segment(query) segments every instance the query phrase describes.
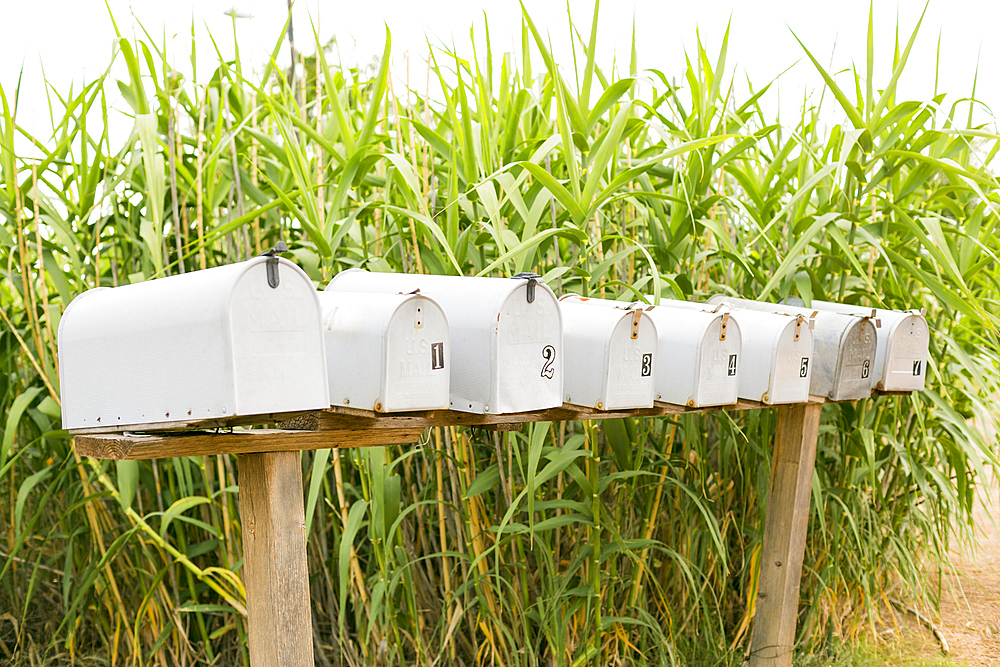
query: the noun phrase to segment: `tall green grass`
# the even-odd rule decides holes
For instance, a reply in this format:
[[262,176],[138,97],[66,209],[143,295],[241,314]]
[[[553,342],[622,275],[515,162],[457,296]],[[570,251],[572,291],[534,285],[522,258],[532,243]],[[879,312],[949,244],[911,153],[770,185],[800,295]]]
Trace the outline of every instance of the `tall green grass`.
[[[28,136],[15,122],[16,89],[0,88],[0,270],[0,409],[0,657],[16,664],[233,664],[247,661],[235,458],[221,456],[119,463],[81,459],[60,427],[56,333],[64,306],[80,292],[238,261],[284,240],[318,286],[346,267],[479,276],[537,270],[558,291],[632,299],[636,293],[696,299],[722,292],[775,300],[791,295],[897,308],[925,308],[933,330],[927,392],[824,407],[800,614],[802,650],[870,632],[891,596],[933,601],[925,569],[946,559],[950,540],[967,535],[978,479],[996,460],[992,430],[997,383],[998,185],[990,166],[1000,146],[995,130],[971,126],[970,99],[897,100],[895,92],[914,40],[897,44],[892,63],[874,63],[871,18],[864,72],[830,74],[812,57],[823,104],[804,104],[799,118],[781,124],[762,109],[773,82],[739,98],[728,74],[726,41],[711,55],[699,40],[685,62],[639,72],[633,43],[627,71],[596,62],[597,6],[589,26],[570,23],[574,68],[555,62],[547,35],[525,14],[519,53],[493,53],[487,29],[476,33],[471,54],[431,49],[426,72],[441,94],[407,91],[390,69],[391,43],[372,69],[343,67],[318,47],[293,87],[274,62],[254,77],[239,59],[194,76],[170,68],[164,43],[122,39],[115,57],[127,66],[127,81],[104,76],[53,97],[51,136]],[[303,453],[316,656],[319,665],[425,665],[738,664],[748,646],[775,417],[765,410],[669,419],[530,425],[510,435],[444,428],[428,431],[419,446]],[[136,123],[131,137],[113,145],[108,133],[109,94],[118,89]]]

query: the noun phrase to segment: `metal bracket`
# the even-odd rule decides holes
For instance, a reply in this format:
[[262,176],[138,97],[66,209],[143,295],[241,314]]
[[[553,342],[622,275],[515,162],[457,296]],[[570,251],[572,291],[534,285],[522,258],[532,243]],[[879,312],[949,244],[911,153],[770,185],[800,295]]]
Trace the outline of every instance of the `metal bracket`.
[[528,280],[526,298],[528,303],[533,303],[535,299],[535,285],[538,283],[541,276],[537,274],[529,272],[522,272],[511,277],[515,279],[524,279]]
[[730,316],[729,311],[722,313],[721,328],[719,341],[726,341],[726,334],[728,323]]
[[800,340],[801,326],[805,319],[804,315],[799,314],[796,318],[796,324],[795,328],[794,341],[797,342]]
[[268,285],[272,288],[277,288],[280,283],[278,255],[288,252],[287,245],[282,241],[278,241],[272,249],[260,255],[267,257],[266,266],[266,270]]
[[639,324],[641,317],[643,311],[642,308],[636,308],[633,312],[631,327],[631,337],[633,340],[638,338],[638,330]]

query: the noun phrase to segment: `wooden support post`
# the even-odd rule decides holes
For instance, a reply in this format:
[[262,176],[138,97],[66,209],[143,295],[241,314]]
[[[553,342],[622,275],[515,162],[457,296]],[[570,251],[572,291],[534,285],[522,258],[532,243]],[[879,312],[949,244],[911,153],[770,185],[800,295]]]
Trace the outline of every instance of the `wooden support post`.
[[822,403],[809,403],[778,407],[769,501],[767,508],[760,563],[760,572],[751,643],[750,667],[790,667],[793,655],[802,567],[808,523],[812,479],[814,470],[820,416]]
[[314,666],[311,607],[307,567],[302,472],[299,451],[240,454],[238,474],[240,514],[242,524],[244,555],[243,576],[247,597],[250,663],[252,667],[310,667]]

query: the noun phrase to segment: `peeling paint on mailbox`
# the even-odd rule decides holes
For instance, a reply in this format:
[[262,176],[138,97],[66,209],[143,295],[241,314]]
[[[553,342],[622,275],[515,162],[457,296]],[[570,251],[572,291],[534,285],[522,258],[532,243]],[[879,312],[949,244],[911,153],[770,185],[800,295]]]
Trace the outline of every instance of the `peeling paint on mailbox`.
[[334,276],[326,291],[395,294],[418,293],[433,299],[445,312],[450,327],[452,346],[449,364],[451,409],[465,412],[503,414],[552,408],[562,404],[564,364],[561,315],[558,302],[551,290],[534,275],[510,278],[476,278],[452,276],[385,273],[372,273],[358,269],[351,269]]
[[[245,262],[113,288],[98,288],[81,294],[69,305],[59,325],[60,378],[63,404],[63,426],[68,429],[114,429],[131,425],[170,423],[319,409],[329,405],[324,348],[320,327],[320,309],[313,283],[299,267],[283,259],[260,257]],[[266,266],[271,261],[279,281],[270,287]]]

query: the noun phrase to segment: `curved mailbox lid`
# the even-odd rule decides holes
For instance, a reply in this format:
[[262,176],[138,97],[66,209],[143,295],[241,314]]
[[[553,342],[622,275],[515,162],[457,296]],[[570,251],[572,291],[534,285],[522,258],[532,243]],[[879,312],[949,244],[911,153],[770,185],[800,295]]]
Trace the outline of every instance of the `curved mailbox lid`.
[[810,364],[810,394],[825,397],[835,401],[854,400],[870,396],[875,382],[873,367],[876,345],[875,328],[869,317],[821,311],[786,305],[715,295],[708,303],[730,303],[735,308],[804,316],[813,319],[813,352]]
[[420,293],[434,299],[446,313],[452,336],[452,361],[450,375],[452,409],[466,412],[500,414],[546,409],[562,405],[563,377],[562,322],[558,301],[552,291],[537,278],[491,278],[366,272],[358,268],[339,273],[331,280],[326,290],[385,293]]
[[863,316],[874,314],[878,339],[873,371],[876,378],[876,388],[882,391],[921,391],[925,388],[929,342],[929,327],[923,315],[917,310],[902,311],[866,308],[860,306],[813,300],[812,307],[818,310],[847,313]]
[[595,300],[574,295],[566,295],[560,299],[564,326],[565,368],[565,401],[569,403],[606,410],[654,407],[655,360],[658,339],[653,321],[637,305],[621,304],[622,310],[596,307]]
[[[738,373],[740,398],[757,401],[767,404],[798,403],[808,401],[810,382],[809,368],[813,347],[813,335],[805,316],[734,309],[730,315],[739,325],[742,336],[742,362]],[[682,308],[705,309],[705,304],[683,301],[661,300],[661,305]]]
[[449,364],[451,355],[448,322],[443,310],[432,299],[421,295],[379,294],[328,291],[318,293],[323,312],[323,327],[326,344],[331,403],[381,412],[444,409],[449,408]]
[[[727,307],[672,307],[668,305],[649,306],[637,303],[652,320],[656,328],[658,343],[655,365],[655,392],[657,401],[692,407],[704,407],[737,403],[742,339],[739,324],[731,318]],[[591,299],[591,303],[615,308],[630,307],[631,303],[597,299]]]
[[64,428],[70,429],[111,428],[321,409],[329,404],[319,306],[313,283],[299,267],[283,259],[272,259],[278,268],[278,286],[269,287],[266,265],[270,258],[258,257],[245,262],[113,288],[94,289],[75,298],[62,317],[58,333]]

